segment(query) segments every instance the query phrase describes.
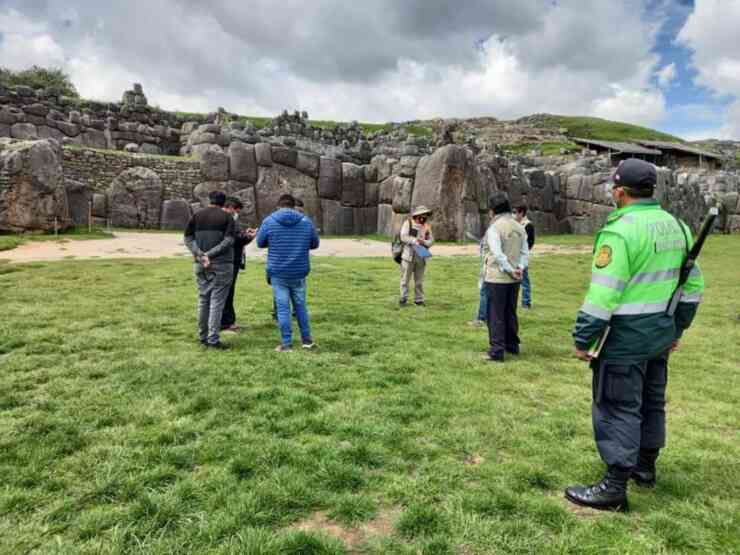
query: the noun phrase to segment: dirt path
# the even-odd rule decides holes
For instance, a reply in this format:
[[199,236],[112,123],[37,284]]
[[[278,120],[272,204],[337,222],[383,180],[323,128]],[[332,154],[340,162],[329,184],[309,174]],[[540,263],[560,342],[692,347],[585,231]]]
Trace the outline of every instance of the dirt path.
[[[119,258],[153,258],[186,256],[187,252],[180,234],[165,233],[117,232],[113,239],[29,242],[9,251],[0,252],[0,258],[15,263],[72,259]],[[317,256],[356,257],[385,257],[390,255],[390,247],[388,243],[374,240],[331,238],[322,240],[320,248],[313,253]],[[433,246],[434,256],[478,255],[479,251],[476,244],[442,244]],[[555,253],[568,254],[590,252],[590,247],[568,247],[544,244],[535,246],[534,255]],[[256,244],[252,243],[246,250],[248,258],[264,258],[266,250],[257,249]]]

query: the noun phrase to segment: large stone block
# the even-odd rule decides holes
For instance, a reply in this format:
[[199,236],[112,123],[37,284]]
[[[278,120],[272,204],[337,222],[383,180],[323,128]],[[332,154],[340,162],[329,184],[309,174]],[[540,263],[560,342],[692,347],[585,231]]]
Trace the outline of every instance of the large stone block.
[[228,157],[219,145],[211,145],[200,153],[200,165],[201,173],[205,180],[212,181],[223,181],[228,179],[229,173],[229,161]]
[[38,230],[49,231],[53,230],[56,222],[57,227],[63,229],[71,224],[68,207],[62,167],[63,156],[59,143],[52,140],[7,144],[0,152],[0,168],[5,178],[0,185],[0,230],[17,232]]
[[296,168],[302,173],[314,178],[319,178],[320,162],[320,157],[317,155],[312,153],[300,151],[297,155]]
[[364,171],[362,167],[355,164],[344,162],[342,165],[342,203],[351,206],[362,206],[364,203]]
[[320,229],[323,235],[343,235],[348,234],[342,230],[343,223],[341,213],[342,206],[339,201],[328,199],[320,199],[321,206],[322,218]]
[[141,167],[133,167],[124,171],[114,179],[108,191],[109,216],[113,225],[117,227],[159,229],[164,188],[158,175],[149,168]]
[[260,167],[258,179],[256,186],[257,203],[259,219],[262,220],[276,209],[279,197],[283,194],[290,194],[304,202],[304,209],[307,215],[315,222],[321,222],[321,209],[317,189],[316,180],[290,167],[279,165],[274,165],[269,167]]
[[[231,195],[241,200],[243,207],[239,216],[239,222],[245,228],[250,227],[255,228],[260,225],[260,220],[258,216],[255,189],[253,185],[244,187],[244,183],[232,182],[231,184],[235,191]],[[243,188],[237,189],[239,186]]]
[[401,213],[408,213],[411,209],[411,204],[412,194],[414,187],[414,179],[395,176],[391,178],[393,181],[393,197],[392,204],[394,212]]
[[380,184],[375,182],[365,182],[365,206],[376,206],[379,202],[379,196]]
[[257,164],[260,166],[265,166],[267,167],[272,166],[273,162],[272,157],[272,146],[268,143],[257,143],[255,146],[255,153]]
[[69,214],[73,225],[78,226],[84,226],[88,225],[91,207],[90,202],[92,198],[92,192],[87,186],[80,182],[65,178],[64,182],[66,191]]
[[107,195],[100,193],[93,193],[92,197],[93,199],[93,217],[98,218],[107,218],[108,213],[107,210]]
[[44,139],[54,139],[60,142],[65,136],[62,132],[55,128],[44,125],[37,128],[39,138]]
[[357,214],[355,216],[355,233],[359,235],[368,235],[377,233],[378,206],[366,206],[368,207],[363,207],[356,210]]
[[38,138],[36,126],[30,123],[16,123],[11,126],[10,131],[10,137],[23,140],[33,140]]
[[447,145],[438,149],[432,154],[421,159],[417,168],[411,203],[411,207],[424,205],[434,210],[435,236],[441,240],[463,240],[465,236],[466,221],[463,200],[476,200],[478,187],[477,176],[473,157],[465,148],[458,145]]
[[254,184],[257,180],[258,170],[254,145],[247,144],[239,142],[233,142],[229,148],[229,157],[230,179],[247,182]]
[[333,158],[320,157],[320,169],[318,185],[319,195],[322,198],[337,200],[341,199],[342,193],[342,162]]
[[170,230],[185,230],[191,216],[191,210],[189,201],[185,199],[173,199],[171,200],[166,200],[162,203],[161,224],[161,229]]
[[414,177],[416,170],[420,158],[417,156],[402,156],[400,163],[400,175],[404,177]]
[[296,150],[286,147],[273,147],[271,154],[273,163],[291,167],[296,167],[298,154]]

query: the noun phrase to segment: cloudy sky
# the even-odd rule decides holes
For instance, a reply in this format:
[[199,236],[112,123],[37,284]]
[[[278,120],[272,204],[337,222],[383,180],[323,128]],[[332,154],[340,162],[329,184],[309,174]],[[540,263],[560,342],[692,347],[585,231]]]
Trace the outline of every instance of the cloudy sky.
[[213,111],[219,106],[243,114],[272,116],[284,109],[306,109],[313,119],[393,121],[435,117],[463,117],[489,115],[504,119],[540,112],[597,116],[651,126],[692,139],[710,137],[740,139],[740,0],[365,0],[135,0],[107,2],[96,0],[0,0],[0,66],[20,69],[34,64],[59,66],[69,73],[83,97],[116,101],[133,82],[141,82],[151,103],[170,110]]

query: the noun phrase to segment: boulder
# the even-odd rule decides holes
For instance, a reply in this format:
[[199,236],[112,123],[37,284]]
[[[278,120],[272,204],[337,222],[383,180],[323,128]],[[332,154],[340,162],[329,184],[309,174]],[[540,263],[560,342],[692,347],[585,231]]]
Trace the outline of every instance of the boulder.
[[87,226],[90,218],[90,202],[92,198],[92,192],[87,186],[80,182],[65,178],[64,182],[66,191],[69,214],[73,225],[78,226]]
[[162,207],[160,227],[164,230],[185,230],[191,216],[191,210],[190,203],[185,199],[180,198],[176,199],[166,200],[162,203]]
[[229,156],[230,178],[234,180],[246,182],[254,184],[257,180],[258,171],[254,145],[237,142],[233,142],[229,148]]
[[344,205],[355,206],[362,206],[364,203],[364,171],[362,167],[355,164],[344,162],[342,165],[342,195],[341,200]]
[[273,163],[291,167],[296,167],[298,154],[296,150],[286,147],[273,147],[271,153]]
[[139,150],[139,145],[136,143],[127,143],[124,147],[123,151],[127,152],[132,153],[137,153]]
[[210,145],[205,149],[199,151],[201,175],[208,181],[223,181],[228,179],[229,173],[229,159],[222,149],[217,145]]
[[390,177],[386,178],[383,182],[379,184],[378,197],[378,202],[381,204],[392,204],[393,200],[394,193],[395,187],[395,175]]
[[152,155],[160,155],[161,151],[160,147],[154,144],[150,143],[142,143],[139,148],[139,152]]
[[114,179],[108,191],[109,217],[113,226],[119,227],[157,229],[160,225],[160,215],[164,189],[158,175],[150,169],[138,166],[125,170]]
[[[244,187],[244,183],[236,182],[231,182],[231,186],[236,190],[231,195],[242,200],[243,206],[239,216],[239,222],[244,227],[251,227],[255,228],[260,225],[260,221],[258,217],[256,199],[255,189],[253,185]],[[243,187],[239,189],[237,187]]]
[[65,137],[63,133],[57,129],[53,127],[43,125],[37,127],[38,136],[42,139],[53,139],[61,142],[64,137]]
[[414,177],[419,160],[419,156],[402,156],[400,164],[400,175],[404,177]]
[[255,151],[256,161],[259,166],[264,166],[268,167],[273,165],[272,157],[272,146],[268,143],[257,143],[255,146]]
[[391,178],[393,181],[393,197],[392,204],[394,212],[399,213],[408,213],[411,209],[411,204],[412,194],[414,187],[414,180],[410,178],[395,176]]
[[[434,221],[435,237],[441,240],[461,240],[465,239],[466,219],[465,215],[471,211],[464,205],[463,200],[471,200],[477,205],[478,178],[475,169],[474,159],[464,147],[450,144],[437,149],[433,154],[423,157],[418,164],[411,202],[411,207],[424,205],[434,210]],[[480,207],[475,210],[476,214]]]
[[318,178],[320,169],[320,157],[317,155],[312,153],[300,151],[297,155],[296,168],[302,173],[314,178]]
[[64,121],[57,121],[56,124],[57,128],[61,131],[68,137],[74,137],[78,136],[80,132],[80,128],[78,124],[73,123]]
[[2,106],[0,109],[0,122],[7,125],[11,125],[24,121],[25,115],[23,111],[19,109],[12,106]]
[[375,206],[369,206],[355,209],[354,221],[355,227],[354,233],[357,235],[368,235],[377,233],[378,207],[377,205]]
[[22,232],[27,231],[52,231],[55,227],[55,220],[59,230],[71,225],[68,207],[62,167],[63,154],[59,143],[53,140],[41,140],[30,142],[8,143],[0,152],[0,172],[3,178],[0,182],[0,231]]
[[30,140],[37,139],[38,137],[36,126],[30,123],[16,123],[11,126],[10,131],[10,137],[23,140]]
[[374,182],[378,182],[378,170],[376,166],[371,164],[363,165],[364,174],[364,178],[366,183]]
[[260,167],[257,183],[255,189],[259,220],[261,221],[276,209],[279,197],[283,194],[290,194],[303,201],[306,214],[315,222],[321,222],[321,208],[317,192],[316,180],[299,172],[295,168],[279,165],[275,165],[268,167]]
[[320,165],[318,186],[319,196],[323,198],[338,200],[342,198],[342,174],[343,173],[342,162],[333,158],[320,157]]

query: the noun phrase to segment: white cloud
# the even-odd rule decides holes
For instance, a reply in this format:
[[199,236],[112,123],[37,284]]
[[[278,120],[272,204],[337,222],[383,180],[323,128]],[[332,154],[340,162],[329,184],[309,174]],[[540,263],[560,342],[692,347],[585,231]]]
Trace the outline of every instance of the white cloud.
[[64,65],[64,53],[62,48],[48,31],[44,22],[33,22],[14,10],[9,10],[0,13],[0,29],[4,38],[0,44],[0,66],[15,70],[24,69],[32,65]]
[[[287,15],[300,9],[300,17],[277,18],[273,3],[225,1],[217,4],[178,0],[149,3],[143,11],[117,3],[80,4],[70,0],[62,11],[36,10],[23,2],[12,15],[22,37],[50,37],[52,44],[31,62],[28,56],[20,56],[21,67],[33,63],[63,65],[83,96],[116,101],[134,80],[142,83],[150,102],[172,110],[209,111],[219,106],[245,114],[273,115],[285,108],[306,109],[314,118],[375,121],[490,115],[507,119],[537,112],[593,115],[648,125],[659,123],[665,114],[665,98],[654,82],[660,59],[652,52],[658,23],[644,17],[645,0],[583,3],[571,1],[522,6],[517,0],[472,3],[450,13],[445,3],[379,1],[379,5],[331,2],[287,3],[282,9]],[[7,38],[0,43],[0,63],[8,57]],[[614,21],[620,22],[619,40],[615,40]]]
[[731,138],[740,139],[740,33],[738,33],[738,23],[740,19],[740,0],[698,0],[694,10],[679,33],[678,41],[692,50],[692,64],[697,73],[695,81],[698,85],[707,87],[719,96],[731,97],[731,102],[727,110],[727,119],[725,124],[717,129],[717,137],[722,138]]
[[660,69],[656,72],[656,76],[658,84],[661,88],[665,89],[669,87],[677,77],[676,65],[673,62]]

